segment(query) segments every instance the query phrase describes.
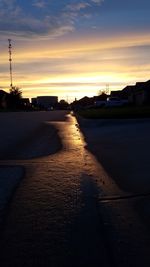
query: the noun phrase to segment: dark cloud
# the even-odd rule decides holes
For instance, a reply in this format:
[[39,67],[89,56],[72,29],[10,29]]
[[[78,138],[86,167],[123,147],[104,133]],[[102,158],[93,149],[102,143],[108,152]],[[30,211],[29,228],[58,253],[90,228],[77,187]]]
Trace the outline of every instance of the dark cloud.
[[[76,27],[76,22],[80,15],[81,10],[82,12],[82,18],[87,19],[86,12],[84,17],[83,15],[85,10],[93,5],[103,2],[99,0],[79,1],[62,1],[61,3],[57,1],[54,3],[50,1],[46,0],[34,0],[28,3],[23,0],[22,2],[15,0],[0,0],[0,32],[4,34],[4,35],[9,34],[25,37],[46,36],[53,38],[60,36],[73,31]],[[88,16],[89,18],[89,11]]]

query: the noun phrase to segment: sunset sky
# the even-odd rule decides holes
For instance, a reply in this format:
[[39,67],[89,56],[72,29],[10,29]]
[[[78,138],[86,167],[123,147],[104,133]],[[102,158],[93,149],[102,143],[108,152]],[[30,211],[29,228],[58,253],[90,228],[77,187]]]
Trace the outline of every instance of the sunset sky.
[[97,95],[98,91],[105,89],[108,83],[110,90],[122,89],[127,85],[134,84],[138,81],[145,81],[150,79],[150,4],[150,0],[82,0],[4,0],[0,0],[0,53],[1,57],[0,66],[0,89],[9,90],[10,81],[9,72],[8,49],[8,38],[12,38],[13,72],[13,85],[19,86],[22,89],[24,97],[33,97],[43,95],[54,95],[59,96],[59,99],[67,99],[71,102],[75,97],[78,99],[84,96],[90,96]]

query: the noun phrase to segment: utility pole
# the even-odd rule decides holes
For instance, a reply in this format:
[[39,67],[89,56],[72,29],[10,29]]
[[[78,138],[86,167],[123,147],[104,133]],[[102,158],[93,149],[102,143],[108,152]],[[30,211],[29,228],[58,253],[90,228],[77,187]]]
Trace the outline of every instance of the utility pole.
[[69,98],[67,94],[66,96],[66,100],[68,104],[68,102]]
[[8,45],[9,53],[9,58],[10,72],[10,89],[12,89],[13,85],[12,71],[12,48],[11,39],[8,39],[9,47]]
[[106,84],[106,94],[109,95],[110,93],[110,91],[109,84]]

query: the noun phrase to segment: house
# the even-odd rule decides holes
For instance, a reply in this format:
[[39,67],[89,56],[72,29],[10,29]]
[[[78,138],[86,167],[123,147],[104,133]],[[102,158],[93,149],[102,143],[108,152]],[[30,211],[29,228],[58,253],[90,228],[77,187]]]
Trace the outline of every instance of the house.
[[106,102],[107,102],[107,98],[110,96],[105,93],[103,93],[97,96],[94,96],[93,99],[94,99],[94,103],[95,107],[101,107],[105,106]]
[[121,96],[120,94],[121,98],[121,99],[128,100],[128,102],[132,104],[134,102],[133,99],[133,94],[132,96],[135,86],[136,85],[130,85],[126,86],[121,92]]
[[8,96],[9,94],[3,90],[0,90],[0,109],[3,109],[7,107],[8,103]]
[[129,104],[140,106],[145,105],[150,105],[150,80],[149,80],[145,82],[138,82],[134,85],[130,85],[125,87],[123,90],[119,91],[112,91],[111,94],[112,97],[119,97],[119,98],[124,100],[128,100]]
[[146,81],[148,82],[137,82],[136,85],[128,86],[121,91],[124,91],[128,96],[129,103],[134,104],[140,106],[145,105],[149,105],[150,103],[150,80]]
[[120,90],[116,90],[118,91],[111,91],[110,97],[116,97],[121,98],[121,92],[123,91]]
[[88,97],[86,96],[78,100],[75,100],[71,105],[73,110],[77,110],[82,109],[89,108],[94,105],[94,101],[95,101],[94,97]]
[[38,96],[37,99],[37,105],[42,108],[46,109],[50,109],[56,107],[58,103],[58,97],[56,96]]
[[24,107],[29,107],[30,106],[30,102],[29,98],[22,98],[22,103]]
[[31,102],[32,106],[36,107],[37,105],[37,98],[31,98]]

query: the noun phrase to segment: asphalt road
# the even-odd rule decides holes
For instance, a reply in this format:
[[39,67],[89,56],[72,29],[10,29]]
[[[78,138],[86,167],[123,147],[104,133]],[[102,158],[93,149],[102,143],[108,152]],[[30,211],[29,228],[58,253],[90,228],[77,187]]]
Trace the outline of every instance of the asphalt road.
[[[17,153],[10,154],[9,151],[5,155],[5,160],[1,160],[1,166],[9,167],[14,166],[23,168],[24,172],[24,176],[15,192],[12,200],[7,207],[7,211],[4,217],[5,224],[2,226],[0,256],[0,266],[13,266],[18,267],[29,266],[73,267],[124,266],[142,266],[146,267],[150,266],[150,240],[149,229],[142,221],[136,211],[136,206],[141,204],[145,200],[149,199],[149,195],[130,195],[120,189],[112,178],[106,173],[101,164],[96,161],[95,157],[86,150],[83,137],[78,127],[76,120],[73,116],[68,116],[67,121],[63,113],[64,119],[59,120],[59,115],[55,121],[46,123],[46,130],[44,130],[44,136],[49,136],[49,127],[56,129],[55,134],[48,145],[53,147],[52,154],[48,154],[47,146],[43,150],[43,141],[34,143],[32,150],[32,142],[21,145],[16,149]],[[38,158],[33,152],[33,157],[30,156],[31,151],[37,149]],[[39,154],[38,146],[42,147],[42,153]],[[39,135],[40,141],[43,135],[43,130]]]

